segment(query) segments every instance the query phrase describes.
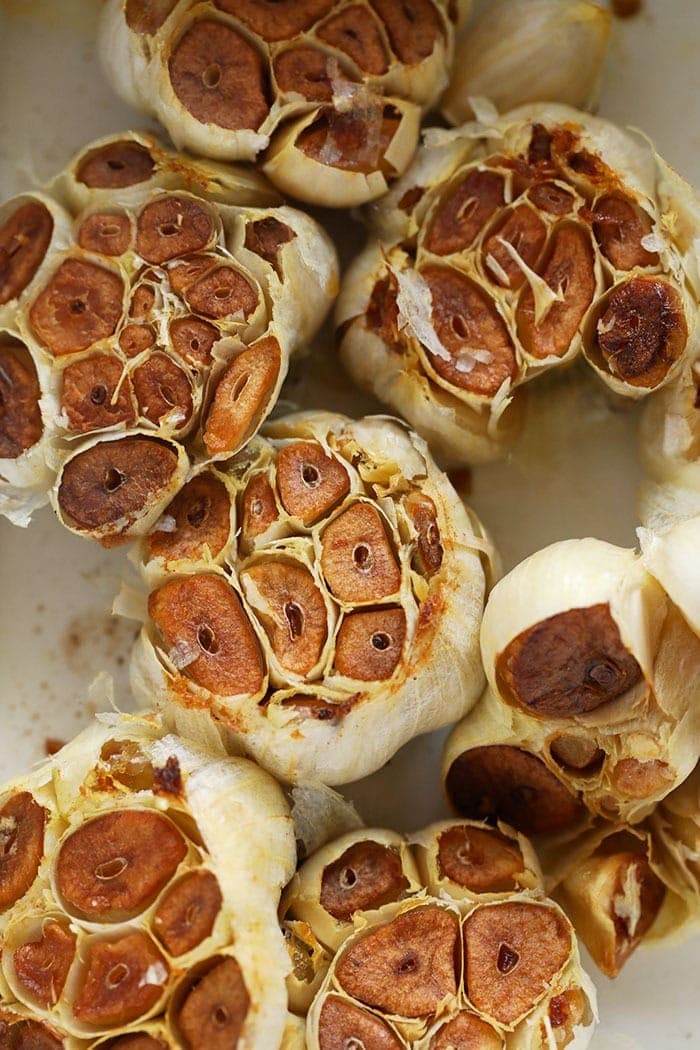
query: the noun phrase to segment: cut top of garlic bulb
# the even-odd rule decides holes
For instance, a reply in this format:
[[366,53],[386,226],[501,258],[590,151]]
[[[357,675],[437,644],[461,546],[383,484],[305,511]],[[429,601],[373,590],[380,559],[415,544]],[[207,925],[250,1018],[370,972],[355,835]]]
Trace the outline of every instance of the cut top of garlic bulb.
[[[504,819],[526,833],[556,834],[578,828],[586,811],[615,821],[639,822],[690,773],[700,757],[700,719],[694,699],[700,683],[700,640],[692,627],[692,598],[685,601],[677,570],[665,554],[673,547],[669,540],[641,555],[594,539],[561,541],[525,559],[496,585],[486,606],[481,633],[481,650],[490,691],[474,713],[453,734],[444,759],[447,790],[458,810],[470,816]],[[512,800],[529,796],[542,804],[515,806]]]
[[498,456],[515,428],[521,386],[543,373],[581,355],[606,385],[624,397],[639,399],[670,382],[695,353],[698,279],[694,246],[698,212],[692,189],[670,171],[648,142],[565,105],[528,105],[499,117],[494,107],[480,107],[477,120],[450,131],[430,128],[411,168],[368,213],[376,236],[353,266],[344,285],[337,311],[343,361],[357,382],[399,411],[430,440],[444,461],[461,462]]
[[214,718],[263,764],[285,780],[317,780],[331,784],[357,779],[382,765],[408,738],[451,721],[475,701],[484,683],[478,657],[478,634],[486,586],[483,562],[491,553],[489,541],[430,456],[424,443],[394,419],[373,416],[356,422],[330,413],[299,413],[267,425],[264,435],[222,468],[207,467],[190,480],[143,543],[138,557],[149,592],[148,606],[121,601],[119,609],[146,621],[133,658],[132,683],[139,696],[152,696],[183,728],[191,720]]
[[274,781],[249,761],[187,744],[167,734],[155,716],[107,716],[102,718],[33,773],[4,786],[0,798],[0,936],[2,943],[0,1016],[11,1040],[25,1032],[41,1046],[131,1045],[204,1047],[213,1041],[240,1049],[280,1045],[286,1018],[285,974],[290,964],[275,916],[279,894],[296,865],[293,827],[284,796]]
[[[587,1047],[596,1019],[595,992],[580,964],[574,933],[562,911],[541,892],[536,858],[528,842],[503,825],[498,830],[473,822],[444,822],[407,837],[379,829],[361,829],[323,847],[302,866],[285,893],[281,910],[289,943],[304,930],[307,944],[313,937],[326,954],[297,956],[289,984],[292,1005],[308,1012],[306,1036],[308,1048],[326,1050],[360,1039],[365,1046],[441,1050],[457,1045],[495,1050],[548,1050],[552,1046]],[[303,987],[314,990],[310,1007],[299,995]]]
[[69,528],[107,543],[147,530],[181,486],[190,462],[228,457],[244,445],[271,411],[286,374],[290,355],[319,327],[334,293],[337,277],[335,251],[317,223],[297,210],[274,206],[276,195],[264,178],[211,162],[190,160],[165,149],[151,135],[128,133],[103,139],[85,148],[52,184],[53,196],[33,194],[14,199],[0,209],[0,239],[8,254],[0,297],[0,361],[4,411],[0,429],[0,508],[11,514],[41,501],[53,471],[58,474],[52,500],[61,519]]
[[413,0],[399,5],[392,0],[259,0],[185,0],[148,7],[126,0],[110,0],[105,6],[101,31],[101,53],[107,75],[125,100],[160,119],[177,145],[218,160],[254,160],[264,153],[263,170],[280,189],[309,203],[338,207],[360,204],[380,196],[409,163],[417,144],[421,110],[435,103],[447,84],[456,31],[470,5],[439,0]]

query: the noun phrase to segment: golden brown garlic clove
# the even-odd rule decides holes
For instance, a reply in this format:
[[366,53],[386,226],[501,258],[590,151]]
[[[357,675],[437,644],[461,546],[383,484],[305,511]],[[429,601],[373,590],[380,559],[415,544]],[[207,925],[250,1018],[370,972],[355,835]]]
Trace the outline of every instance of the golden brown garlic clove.
[[622,642],[620,631],[606,603],[555,614],[523,632],[511,641],[497,659],[496,678],[499,689],[504,697],[543,717],[567,717],[593,711],[625,694],[642,680],[642,671],[637,661]]
[[80,258],[68,258],[61,264],[36,298],[29,311],[29,318],[33,331],[55,358],[85,349],[114,333],[122,315],[124,291],[123,279],[114,272]]
[[406,617],[402,608],[383,608],[373,611],[349,613],[344,618],[336,638],[335,667],[339,674],[361,681],[378,681],[390,678],[401,661],[406,635]]
[[140,256],[150,263],[161,264],[177,257],[201,250],[209,244],[213,235],[213,222],[209,211],[202,201],[191,197],[168,195],[146,204],[137,217],[136,249]]
[[373,6],[385,25],[391,46],[400,61],[410,65],[417,64],[431,55],[436,45],[443,37],[443,31],[439,15],[435,5],[429,0],[410,0],[409,4],[403,3],[397,4],[392,0],[373,0]]
[[388,69],[388,55],[379,24],[369,8],[357,4],[343,8],[320,25],[316,35],[323,41],[348,55],[363,72],[379,76],[383,75]]
[[521,288],[526,279],[526,274],[518,259],[531,269],[535,267],[546,241],[547,233],[546,225],[533,209],[524,204],[519,204],[501,217],[486,239],[482,250],[483,266],[490,279],[501,286],[513,290]]
[[688,340],[688,326],[680,294],[668,281],[654,277],[638,276],[615,287],[608,299],[596,327],[596,346],[608,371],[632,386],[651,388],[659,385],[685,350]]
[[156,424],[164,423],[171,417],[173,427],[178,429],[187,425],[193,414],[193,396],[191,383],[185,372],[166,353],[156,352],[132,372],[133,389],[141,416]]
[[258,306],[258,294],[249,281],[238,271],[230,266],[218,266],[201,277],[187,288],[185,297],[191,310],[208,318],[219,320],[237,317],[248,318]]
[[511,1025],[531,1009],[569,959],[572,946],[572,934],[569,924],[558,909],[523,901],[481,906],[465,919],[463,933],[466,962],[465,985],[469,1000],[478,1010],[502,1024]]
[[227,368],[219,382],[207,416],[204,432],[204,442],[209,456],[235,451],[259,425],[265,413],[268,403],[277,384],[282,364],[282,356],[279,342],[273,337],[265,337],[238,355]]
[[282,276],[280,271],[279,254],[283,245],[289,243],[297,237],[296,232],[289,226],[273,216],[269,216],[264,218],[248,222],[246,226],[245,241],[245,247],[272,265],[278,276]]
[[323,108],[312,123],[302,129],[296,140],[296,147],[308,157],[319,163],[344,171],[368,175],[375,171],[392,170],[386,155],[401,123],[401,113],[389,104],[381,106],[378,98],[373,104],[341,112],[331,107]]
[[396,593],[401,586],[401,569],[379,512],[373,506],[366,503],[355,503],[336,517],[323,532],[321,563],[323,574],[332,593],[341,601],[353,603],[375,601]]
[[183,487],[164,513],[175,521],[173,531],[153,530],[148,538],[148,558],[161,558],[166,561],[185,560],[197,561],[204,557],[207,550],[211,558],[217,558],[228,542],[231,529],[231,500],[224,484],[211,474],[203,473],[194,477]]
[[425,240],[427,250],[437,255],[446,255],[460,252],[472,246],[496,212],[505,202],[505,182],[503,174],[492,171],[475,169],[469,172],[448,190],[433,213]]
[[404,1044],[393,1029],[382,1019],[348,1000],[335,996],[328,996],[321,1007],[318,1023],[318,1036],[319,1050],[345,1050],[352,1047],[361,1047],[365,1050],[403,1050]]
[[201,574],[171,581],[152,593],[149,599],[149,614],[171,653],[175,651],[187,677],[203,688],[222,695],[255,694],[261,689],[264,677],[264,666],[257,638],[235,591],[222,576]]
[[63,924],[48,918],[42,925],[39,936],[22,944],[12,952],[12,967],[14,979],[31,1001],[46,1009],[55,1005],[61,997],[75,954],[76,935]]
[[229,1050],[237,1045],[243,1031],[251,1004],[250,998],[240,966],[232,956],[218,962],[202,976],[196,979],[176,1013],[176,1021],[186,1040],[190,1050]]
[[69,430],[78,433],[85,433],[122,423],[128,425],[135,422],[135,412],[132,401],[130,380],[124,374],[121,362],[113,356],[97,355],[71,363],[63,372],[63,382],[61,396],[61,408],[65,415]]
[[25,1017],[21,1017],[8,1011],[0,1010],[0,1045],[8,1050],[64,1050],[65,1044],[61,1033],[47,1024]]
[[318,50],[314,47],[304,46],[297,46],[278,52],[275,56],[272,63],[275,79],[281,91],[285,93],[297,93],[309,101],[331,101],[333,94],[333,81],[346,79],[337,65],[337,60]]
[[589,235],[578,226],[564,225],[553,233],[548,247],[544,264],[540,266],[541,277],[557,298],[551,304],[542,318],[537,317],[535,294],[531,288],[525,289],[516,312],[518,334],[527,352],[536,358],[565,357],[593,300],[596,289],[595,258]]
[[210,365],[212,358],[211,354],[214,343],[221,337],[217,328],[205,321],[194,317],[183,317],[175,320],[170,324],[169,335],[173,350],[184,360],[194,365],[199,366]]
[[280,517],[274,492],[266,474],[259,473],[253,476],[248,483],[243,493],[242,500],[242,514],[241,535],[243,540],[249,542],[266,531]]
[[336,919],[343,922],[349,922],[355,912],[376,909],[399,899],[409,887],[399,851],[394,847],[369,840],[355,842],[334,861],[325,867],[321,880],[320,902],[323,908]]
[[643,239],[652,233],[652,218],[631,200],[620,194],[610,194],[597,200],[593,208],[593,229],[596,240],[604,256],[619,270],[631,270],[637,267],[657,266],[659,260],[658,253],[648,251],[643,244]]
[[581,820],[586,812],[583,805],[545,765],[539,758],[523,749],[505,744],[471,748],[464,752],[452,763],[446,778],[446,791],[452,805],[461,815],[474,819],[500,820],[526,835],[549,834],[572,826]]
[[47,813],[35,800],[29,792],[21,791],[11,796],[0,809],[0,909],[7,909],[26,893],[36,878],[44,851],[44,827]]
[[504,893],[518,888],[517,876],[524,872],[524,859],[516,843],[495,830],[487,830],[467,825],[455,825],[439,834],[437,855],[438,869],[441,876],[474,893]]
[[120,1036],[101,1045],[106,1050],[170,1050],[167,1043],[145,1032],[138,1032],[136,1033],[130,1033]]
[[289,514],[299,518],[306,526],[311,525],[330,511],[348,494],[350,487],[348,472],[335,457],[329,454],[317,442],[305,441],[286,445],[278,453],[276,463],[277,482],[283,507]]
[[431,365],[439,375],[455,386],[474,393],[493,397],[507,380],[513,380],[517,372],[516,356],[510,336],[493,300],[474,282],[454,270],[442,267],[432,266],[422,269],[421,275],[430,289],[432,301],[432,321],[438,338],[447,355],[430,352]]
[[0,458],[16,459],[40,440],[44,430],[40,407],[41,390],[36,368],[29,352],[19,341],[3,336],[0,340]]
[[80,247],[87,251],[110,256],[119,256],[125,253],[129,247],[131,240],[131,224],[128,216],[124,213],[112,211],[94,212],[83,219],[77,232],[77,240]]
[[180,956],[194,949],[211,934],[223,901],[218,881],[212,872],[200,870],[189,872],[171,887],[161,900],[153,918],[154,933],[172,957]]
[[173,49],[168,64],[168,70],[173,91],[186,111],[201,122],[230,130],[257,129],[264,121],[269,111],[263,62],[259,52],[247,38],[226,24],[211,20],[200,20],[191,24],[182,35]]
[[84,963],[85,969],[81,984],[72,1003],[72,1011],[77,1019],[91,1025],[115,1027],[128,1024],[150,1013],[162,997],[169,974],[168,964],[149,937],[141,931],[131,931],[112,941],[94,940],[86,946]]
[[435,504],[430,498],[421,493],[413,492],[406,497],[403,504],[408,513],[417,532],[417,545],[414,555],[414,560],[419,571],[428,577],[432,577],[440,570],[444,555],[444,550],[442,545]]
[[104,441],[87,448],[69,460],[63,471],[59,485],[57,498],[60,509],[74,527],[82,531],[116,528],[121,532],[150,506],[162,499],[178,469],[178,456],[171,446],[154,438],[137,435],[111,441]]
[[126,0],[125,7],[125,15],[127,23],[134,31],[151,35],[155,34],[161,27],[172,12],[178,0],[136,0]]
[[63,899],[77,915],[97,921],[115,921],[138,914],[151,903],[171,878],[187,853],[187,846],[181,834],[165,816],[156,812],[143,810],[118,810],[101,815],[83,824],[63,842],[56,863],[56,885]]
[[503,1037],[488,1023],[473,1013],[463,1010],[441,1027],[432,1038],[429,1045],[429,1050],[503,1050]]
[[612,782],[615,789],[622,797],[630,799],[643,799],[651,797],[664,789],[668,790],[675,779],[675,775],[668,763],[657,759],[641,760],[633,758],[625,758],[617,762],[612,772]]
[[232,14],[265,40],[271,42],[288,39],[310,28],[317,19],[330,12],[334,6],[335,0],[216,0],[217,7],[223,11]]
[[54,227],[53,219],[47,207],[39,201],[28,201],[19,205],[0,227],[0,306],[17,298],[31,282],[43,260],[49,245]]
[[428,1016],[449,996],[457,995],[458,967],[459,921],[451,911],[431,905],[405,911],[385,925],[375,928],[352,943],[343,952],[335,968],[336,979],[341,988],[364,1004],[378,1008],[385,1012],[412,1018]]
[[249,603],[256,613],[268,637],[274,654],[284,670],[297,675],[308,675],[320,660],[328,635],[328,614],[322,594],[308,569],[292,561],[271,560],[257,562],[242,572],[241,577]]
[[76,172],[76,179],[91,189],[123,189],[149,180],[155,171],[155,162],[149,150],[141,143],[126,139],[121,139],[92,149],[83,154]]

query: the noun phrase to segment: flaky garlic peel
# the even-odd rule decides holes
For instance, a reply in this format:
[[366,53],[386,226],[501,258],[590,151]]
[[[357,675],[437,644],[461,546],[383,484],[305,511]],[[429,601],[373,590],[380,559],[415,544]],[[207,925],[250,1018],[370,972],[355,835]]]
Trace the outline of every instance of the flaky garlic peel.
[[337,289],[335,250],[319,226],[304,213],[278,204],[277,194],[263,177],[240,168],[186,158],[163,148],[152,135],[129,133],[104,138],[83,149],[46,192],[21,195],[0,208],[0,245],[8,256],[0,288],[0,381],[4,410],[0,425],[0,512],[24,525],[56,477],[50,498],[65,526],[108,545],[148,531],[184,482],[191,464],[228,457],[245,444],[272,409],[286,374],[290,355],[317,330]]
[[379,197],[406,168],[416,148],[422,111],[435,103],[447,84],[456,30],[466,17],[469,1],[413,0],[410,5],[387,0],[258,0],[171,0],[144,8],[137,0],[109,0],[104,9],[100,47],[104,68],[114,87],[130,104],[160,119],[177,145],[220,160],[261,160],[264,173],[284,192],[316,205],[347,208]]
[[132,659],[131,683],[138,698],[150,697],[182,733],[213,718],[231,741],[285,781],[349,782],[378,769],[407,739],[452,721],[475,702],[484,684],[477,643],[492,548],[481,527],[434,464],[424,443],[396,420],[377,416],[355,421],[333,414],[304,412],[277,420],[224,467],[205,468],[187,484],[137,551],[137,560],[148,591],[147,601],[127,590],[115,609],[146,621]]
[[500,116],[490,103],[481,103],[475,120],[453,130],[429,129],[410,169],[367,214],[373,235],[345,279],[337,309],[341,359],[356,382],[398,411],[428,440],[441,462],[455,464],[502,456],[518,429],[526,383],[581,356],[613,394],[636,401],[672,381],[696,351],[698,277],[695,239],[698,226],[694,192],[660,158],[648,141],[563,104],[532,104]]
[[280,1046],[287,1019],[285,978],[290,963],[276,915],[280,891],[294,869],[296,858],[293,824],[279,785],[253,764],[167,735],[156,716],[104,716],[31,774],[4,786],[0,798],[0,887],[2,958],[0,1021],[9,1038],[23,1045],[72,1048],[103,1045],[144,1048],[225,1045],[251,1049]]

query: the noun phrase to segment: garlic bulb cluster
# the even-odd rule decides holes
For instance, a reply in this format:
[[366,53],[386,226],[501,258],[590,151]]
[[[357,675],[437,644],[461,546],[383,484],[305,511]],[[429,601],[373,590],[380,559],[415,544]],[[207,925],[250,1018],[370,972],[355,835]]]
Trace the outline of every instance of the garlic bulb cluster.
[[32,508],[43,500],[55,474],[52,502],[66,527],[107,544],[147,531],[183,484],[191,461],[226,458],[243,446],[271,411],[285,377],[291,353],[318,328],[337,289],[335,250],[317,223],[295,209],[276,206],[276,192],[258,175],[211,162],[193,161],[166,150],[150,135],[127,133],[106,138],[85,148],[52,184],[50,194],[28,193],[5,204],[0,212],[0,249],[3,255],[0,295],[0,511],[25,523]]
[[315,780],[332,785],[357,779],[381,767],[409,738],[456,720],[473,705],[484,687],[478,640],[486,587],[484,564],[492,551],[481,527],[434,464],[423,442],[396,420],[373,416],[354,422],[342,416],[308,412],[277,420],[224,467],[208,466],[194,474],[142,543],[137,557],[149,592],[147,606],[127,591],[116,609],[146,621],[132,659],[132,686],[139,699],[157,703],[185,734],[195,722],[213,718],[259,763],[286,781]]
[[[503,820],[534,839],[543,864],[546,887],[558,897],[602,972],[614,977],[642,940],[662,939],[700,916],[700,894],[693,883],[692,852],[699,843],[692,774],[700,759],[700,621],[689,550],[697,551],[697,523],[688,521],[676,529],[695,527],[695,534],[652,536],[640,554],[592,539],[559,542],[525,560],[494,587],[484,614],[480,644],[489,686],[478,706],[449,736],[443,758],[443,779],[448,800],[457,812],[471,819]],[[685,881],[678,868],[688,861]]]
[[294,968],[289,984],[291,1009],[306,1016],[306,1044],[309,1050],[327,1050],[354,1045],[394,1050],[447,1050],[454,1045],[492,1050],[550,1050],[554,1047],[581,1050],[589,1045],[595,1023],[595,993],[581,965],[573,929],[558,905],[544,897],[537,860],[528,841],[508,827],[490,828],[476,821],[445,821],[406,837],[385,830],[361,829],[323,847],[303,865],[284,893],[281,910]]
[[171,0],[145,5],[137,0],[108,0],[103,16],[100,50],[108,78],[126,101],[162,121],[176,145],[219,160],[262,160],[263,171],[282,191],[312,204],[346,207],[373,200],[386,191],[390,182],[405,171],[416,149],[422,112],[436,102],[447,84],[455,35],[470,6],[468,0],[301,0]]
[[290,964],[276,914],[281,890],[295,869],[294,829],[284,796],[273,780],[249,761],[206,750],[167,735],[153,716],[105,716],[30,775],[4,786],[0,795],[0,930],[2,953],[0,977],[0,1029],[3,1045],[46,1048],[117,1047],[121,1050],[166,1050],[171,1047],[237,1046],[238,1050],[280,1046],[287,1017],[285,977]]
[[614,394],[637,400],[673,381],[696,351],[698,273],[695,243],[698,227],[693,191],[664,163],[649,143],[622,131],[610,123],[562,105],[528,105],[500,117],[489,103],[478,106],[478,120],[451,131],[430,129],[410,169],[369,212],[373,235],[344,282],[337,310],[342,361],[356,382],[399,412],[422,434],[442,461],[454,464],[498,457],[511,442],[519,424],[526,383],[581,356]]

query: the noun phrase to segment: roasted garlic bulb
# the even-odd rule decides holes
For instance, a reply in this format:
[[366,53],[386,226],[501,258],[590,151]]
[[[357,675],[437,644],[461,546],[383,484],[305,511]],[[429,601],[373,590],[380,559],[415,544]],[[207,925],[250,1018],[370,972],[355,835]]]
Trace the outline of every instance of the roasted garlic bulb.
[[491,694],[452,734],[445,755],[446,789],[455,807],[467,816],[502,818],[528,835],[575,829],[587,810],[610,820],[636,823],[688,776],[700,758],[700,641],[677,606],[647,569],[641,555],[592,538],[559,542],[527,558],[495,586],[485,610],[481,635],[481,650]]
[[167,736],[155,716],[105,716],[34,772],[5,786],[0,795],[0,1041],[9,1047],[117,1047],[121,1050],[163,1050],[170,1047],[236,1047],[249,1050],[280,1046],[287,1018],[285,976],[290,964],[276,914],[281,890],[293,872],[296,858],[293,824],[282,791],[270,777],[246,759],[236,758]]
[[454,721],[476,701],[484,683],[477,642],[486,588],[484,565],[492,550],[477,519],[467,511],[446,477],[436,468],[424,443],[396,420],[374,416],[357,421],[325,413],[300,413],[270,423],[259,437],[223,467],[208,466],[193,475],[141,545],[138,559],[149,590],[147,608],[128,592],[116,608],[146,621],[132,660],[132,685],[138,698],[150,697],[185,733],[190,722],[213,718],[265,767],[286,781],[317,780],[330,785],[355,780],[379,768],[409,738]]
[[101,140],[84,149],[55,181],[50,194],[24,194],[2,207],[0,220],[0,511],[22,522],[45,497],[53,472],[58,474],[51,497],[60,520],[73,531],[110,544],[148,530],[185,481],[190,462],[228,458],[253,435],[276,401],[293,351],[317,330],[336,291],[337,277],[335,251],[316,222],[295,209],[273,206],[277,195],[263,178],[245,170],[188,159],[166,150],[150,135],[128,133]]
[[595,1025],[595,993],[580,964],[574,931],[562,911],[542,894],[538,862],[527,840],[503,825],[493,829],[477,822],[446,821],[407,837],[376,829],[361,829],[324,847],[303,865],[285,892],[281,909],[286,927],[305,927],[325,953],[323,957],[299,954],[291,980],[293,1008],[307,1009],[297,990],[305,985],[313,999],[308,1010],[306,1038],[309,1050],[333,1050],[354,1045],[386,1049],[445,1050],[454,1046],[496,1050],[544,1050],[587,1047]]
[[402,414],[430,443],[439,460],[454,464],[500,456],[517,432],[525,384],[544,372],[582,357],[614,394],[638,400],[672,380],[695,351],[698,277],[694,245],[698,230],[693,191],[662,160],[647,141],[564,105],[525,106],[501,117],[490,105],[479,106],[479,120],[452,131],[431,129],[410,169],[369,213],[373,236],[345,278],[337,309],[342,361],[356,382]]
[[263,171],[284,192],[313,204],[344,208],[375,199],[406,169],[416,149],[422,112],[436,102],[447,84],[456,29],[469,7],[468,0],[233,0],[165,0],[145,5],[139,0],[107,0],[100,33],[103,65],[116,90],[133,106],[160,119],[177,145],[220,160],[262,160]]

